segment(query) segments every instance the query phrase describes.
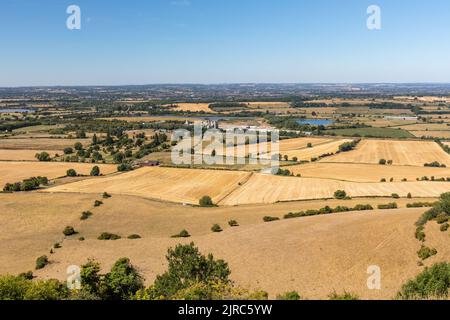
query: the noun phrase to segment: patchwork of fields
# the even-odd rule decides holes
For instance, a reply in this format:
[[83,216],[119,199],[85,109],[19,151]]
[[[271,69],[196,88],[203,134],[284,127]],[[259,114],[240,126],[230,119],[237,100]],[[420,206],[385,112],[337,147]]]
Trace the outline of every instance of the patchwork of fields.
[[[50,179],[53,179],[66,176],[67,169],[75,169],[78,174],[84,175],[88,175],[95,164],[75,163],[45,162],[21,162],[7,161],[5,162],[0,162],[0,183],[1,189],[7,183],[15,183],[31,177],[44,176]],[[108,165],[98,164],[101,174],[109,174],[117,171],[117,166],[113,165]]]

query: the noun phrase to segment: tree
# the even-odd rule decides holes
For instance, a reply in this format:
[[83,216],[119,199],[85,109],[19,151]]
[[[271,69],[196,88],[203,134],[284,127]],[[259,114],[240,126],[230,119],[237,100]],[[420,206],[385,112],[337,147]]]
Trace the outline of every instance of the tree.
[[180,290],[188,287],[192,284],[198,282],[204,283],[215,282],[229,283],[229,279],[230,271],[227,263],[222,260],[217,260],[210,254],[206,257],[199,252],[198,248],[192,243],[188,245],[177,245],[174,249],[170,248],[166,256],[168,263],[168,271],[161,275],[157,276],[154,285],[149,289],[151,297],[162,297],[169,298],[174,295]]
[[401,291],[397,294],[397,298],[406,300],[417,299],[447,299],[449,295],[450,281],[450,263],[438,263],[426,269],[414,279],[409,281],[403,285]]
[[76,142],[74,145],[75,150],[79,151],[83,149],[83,145],[79,142]]
[[94,134],[92,138],[92,144],[95,145],[98,143],[98,139],[96,134]]
[[346,198],[347,196],[346,192],[343,190],[338,190],[334,193],[334,197],[337,199],[341,199],[341,200]]
[[37,153],[35,156],[35,158],[39,161],[46,162],[51,161],[50,155],[46,152],[40,152],[42,153]]
[[109,273],[105,275],[103,283],[101,287],[101,295],[104,299],[115,300],[126,300],[131,298],[139,290],[144,288],[143,278],[130,262],[129,258],[120,258],[114,265]]
[[207,196],[203,196],[199,201],[199,205],[203,207],[212,206],[213,206],[213,202],[211,198],[212,197]]
[[73,154],[73,148],[69,147],[66,147],[66,149],[65,147],[63,151],[65,155],[69,154]]
[[99,176],[100,174],[100,168],[98,166],[94,166],[91,171],[90,174],[92,176]]
[[77,172],[73,169],[69,169],[68,171],[67,169],[66,175],[69,177],[75,177],[77,176]]

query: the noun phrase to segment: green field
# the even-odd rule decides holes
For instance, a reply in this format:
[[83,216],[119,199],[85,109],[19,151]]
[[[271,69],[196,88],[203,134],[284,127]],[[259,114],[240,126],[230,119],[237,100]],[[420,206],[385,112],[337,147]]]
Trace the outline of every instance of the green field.
[[342,136],[361,137],[365,137],[388,138],[413,138],[414,136],[409,132],[402,129],[384,128],[371,128],[340,129],[328,130],[324,131],[325,134],[332,135]]

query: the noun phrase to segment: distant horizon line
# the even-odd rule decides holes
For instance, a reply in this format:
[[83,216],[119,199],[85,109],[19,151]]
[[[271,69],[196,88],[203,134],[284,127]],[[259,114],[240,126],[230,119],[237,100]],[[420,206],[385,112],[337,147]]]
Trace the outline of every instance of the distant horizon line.
[[154,86],[185,86],[190,85],[211,86],[215,85],[219,86],[234,85],[450,85],[450,82],[213,82],[209,83],[203,82],[185,82],[175,83],[168,82],[166,83],[162,82],[160,83],[130,84],[80,84],[68,85],[64,84],[58,85],[54,84],[50,85],[27,85],[5,86],[0,86],[0,89],[25,88],[70,88],[93,87],[131,87]]

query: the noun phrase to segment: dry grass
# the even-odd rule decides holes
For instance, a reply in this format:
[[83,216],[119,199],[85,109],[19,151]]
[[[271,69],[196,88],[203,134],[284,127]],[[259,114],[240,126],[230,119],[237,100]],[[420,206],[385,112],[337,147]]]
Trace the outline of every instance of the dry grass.
[[237,189],[226,198],[218,204],[223,205],[236,205],[258,203],[272,203],[283,201],[318,199],[333,198],[335,190],[345,190],[350,197],[362,197],[389,196],[396,193],[405,198],[409,192],[416,197],[437,197],[441,194],[448,191],[450,187],[450,183],[440,182],[404,182],[382,183],[361,183],[333,180],[329,179],[307,178],[285,177],[261,174],[254,174],[247,183]]
[[[2,162],[0,166],[0,187],[2,188],[7,183],[17,182],[31,177],[44,176],[50,179],[53,179],[65,176],[68,169],[75,169],[78,174],[89,175],[92,168],[95,164],[75,163],[53,162]],[[102,174],[109,174],[116,171],[117,167],[116,165],[108,165],[98,164]]]
[[[278,215],[297,208],[292,204],[279,204],[268,206],[248,206],[236,208],[222,208],[202,209],[159,203],[143,199],[128,197],[114,197],[106,201],[104,206],[94,210],[94,215],[85,222],[75,222],[80,212],[78,207],[68,205],[63,195],[46,195],[47,201],[56,204],[49,209],[28,215],[17,215],[20,209],[15,198],[0,202],[2,208],[6,202],[13,206],[5,215],[0,216],[7,224],[9,232],[2,237],[10,246],[0,248],[2,260],[11,262],[0,266],[1,272],[11,272],[16,273],[32,269],[36,257],[46,253],[54,242],[61,239],[61,225],[73,224],[87,240],[81,242],[75,239],[65,240],[55,254],[49,255],[51,264],[36,273],[37,277],[66,279],[66,268],[70,265],[81,265],[91,258],[98,260],[105,268],[109,268],[119,258],[128,256],[144,275],[147,283],[151,283],[157,275],[166,270],[165,255],[167,248],[180,243],[195,242],[203,253],[211,253],[228,262],[232,271],[232,278],[239,285],[250,288],[267,290],[273,298],[279,293],[295,289],[307,298],[325,299],[333,290],[340,292],[347,290],[367,299],[392,298],[403,283],[421,271],[417,264],[416,252],[420,245],[414,237],[414,222],[425,209],[407,209],[337,214],[296,219],[264,224],[260,217],[267,214]],[[371,265],[379,265],[383,273],[382,290],[367,290],[367,268]],[[99,233],[106,230],[125,236],[134,233],[140,234],[143,239],[135,240],[122,239],[112,242],[95,240]],[[449,255],[449,248],[441,237],[447,236],[438,232],[430,235],[430,239],[435,239],[439,253],[435,260]],[[64,195],[85,210],[93,198],[77,195]],[[182,228],[188,229],[193,236],[188,239],[172,239],[168,236]],[[220,223],[226,230],[219,234],[209,232],[211,223]],[[240,228],[228,228],[225,222],[231,218],[240,221]],[[31,207],[36,200],[24,197],[23,201]],[[41,220],[50,221],[44,230],[39,228]],[[38,236],[43,243],[34,242]],[[59,212],[65,212],[65,216],[59,216]],[[15,230],[20,230],[20,238]],[[38,200],[44,203],[45,197]],[[305,203],[296,203],[301,207]]]
[[0,149],[4,149],[23,150],[27,149],[30,150],[49,150],[58,151],[63,149],[66,147],[73,147],[76,142],[80,142],[84,145],[86,145],[91,141],[88,139],[77,139],[37,138],[18,138],[14,137],[12,138],[4,139],[0,139]]
[[342,139],[340,140],[334,140],[317,145],[313,144],[313,148],[306,148],[295,150],[283,151],[279,152],[283,155],[287,155],[289,159],[293,159],[293,157],[297,157],[298,161],[304,160],[309,161],[313,158],[318,157],[322,155],[330,153],[334,153],[338,151],[341,144],[352,141],[351,139]]
[[93,193],[106,192],[114,194],[119,194],[136,195],[155,199],[159,199],[168,201],[198,204],[199,199],[205,195],[210,196],[214,202],[218,202],[247,179],[252,174],[247,172],[212,170],[178,169],[172,168],[147,167],[149,168],[143,168],[124,174],[92,180],[86,180],[49,189],[46,191],[53,192],[72,192]]
[[209,108],[210,103],[177,103],[175,108],[173,109],[176,111],[180,111],[199,112],[213,113],[216,112]]
[[450,131],[410,131],[413,135],[417,137],[421,137],[426,136],[424,137],[443,138],[450,138]]
[[361,183],[341,181],[329,179],[284,177],[270,175],[232,171],[161,168],[142,168],[133,172],[99,179],[85,180],[48,189],[45,192],[66,192],[99,193],[105,191],[114,194],[136,195],[144,197],[169,201],[197,204],[199,199],[204,195],[208,195],[212,197],[215,203],[222,205],[234,205],[268,203],[283,201],[303,200],[333,198],[335,190],[345,190],[351,197],[380,196],[391,196],[394,192],[405,198],[409,192],[418,197],[436,197],[449,190],[450,183],[441,182],[404,182],[382,183]]
[[413,181],[424,176],[431,177],[433,176],[437,179],[450,177],[450,168],[436,168],[424,167],[412,168],[409,166],[393,166],[373,164],[366,164],[332,163],[315,163],[285,167],[296,175],[300,173],[302,177],[317,178],[324,178],[360,182],[379,182],[384,177],[388,182],[392,177],[397,183],[405,178],[409,181]]
[[378,163],[380,159],[393,160],[393,165],[399,165],[422,166],[426,163],[437,161],[450,167],[450,156],[442,150],[437,143],[425,141],[405,141],[383,140],[364,140],[357,146],[356,150],[339,154],[331,157],[325,158],[322,162],[335,162],[358,163]]
[[57,154],[61,155],[64,152],[60,151],[38,150],[16,150],[4,149],[0,149],[0,161],[38,161],[35,157],[36,153],[46,152],[52,157],[53,157]]
[[[65,281],[67,267],[71,265],[82,265],[89,258],[96,258],[106,270],[119,258],[128,256],[144,275],[148,285],[159,274],[166,270],[165,256],[167,248],[180,243],[195,242],[203,253],[211,253],[228,262],[232,271],[232,278],[238,285],[250,288],[267,290],[273,299],[279,293],[296,290],[309,299],[326,299],[328,294],[335,290],[353,292],[366,299],[391,299],[404,282],[413,277],[422,270],[417,264],[416,252],[421,245],[414,237],[414,222],[425,209],[406,209],[382,211],[354,212],[288,220],[264,224],[261,218],[265,215],[280,216],[290,211],[320,208],[324,206],[353,205],[360,203],[386,203],[390,199],[363,199],[347,201],[318,201],[235,207],[209,208],[197,208],[159,202],[128,196],[113,196],[100,207],[92,209],[92,202],[101,195],[60,194],[32,193],[25,194],[0,194],[0,222],[5,231],[0,234],[0,260],[6,262],[0,265],[0,273],[16,273],[33,270],[36,257],[45,254],[49,256],[50,264],[43,269],[35,272],[38,278],[57,278]],[[448,235],[438,231],[433,224],[427,227],[427,241],[438,249],[438,255],[428,260],[427,265],[449,257]],[[383,277],[382,290],[367,290],[367,268],[370,264],[380,266]],[[122,235],[123,239],[111,242],[95,240],[104,230]],[[63,241],[62,230],[67,225],[73,225],[80,235]],[[188,239],[172,239],[168,236],[185,228],[193,235]],[[84,222],[79,221],[80,212],[89,209],[95,214]],[[210,232],[211,223],[218,223],[226,230],[219,234]],[[62,242],[62,247],[53,254],[48,253],[54,242]],[[229,228],[226,223],[230,219],[236,219],[241,225],[237,228]],[[127,240],[126,236],[134,233],[141,234],[142,240]],[[77,241],[78,236],[86,237],[86,241]]]

